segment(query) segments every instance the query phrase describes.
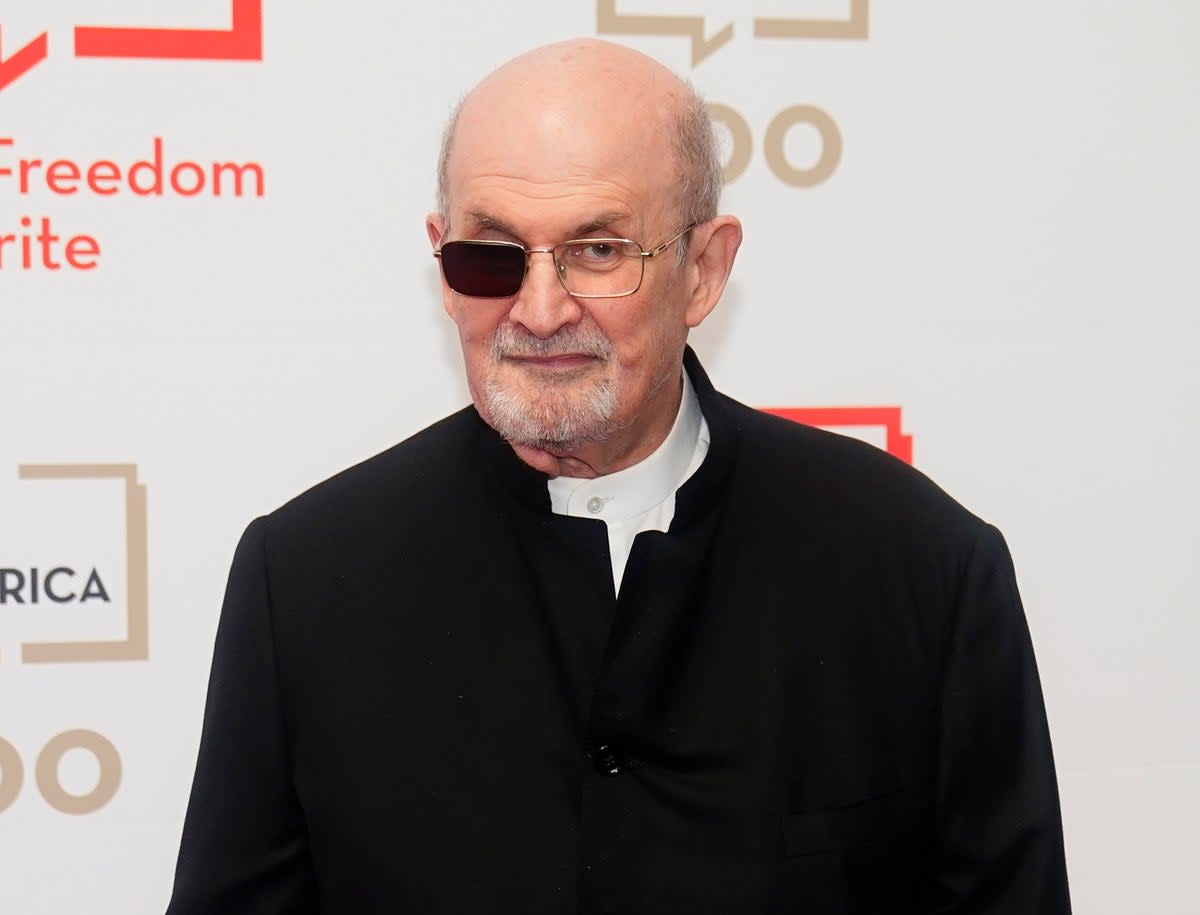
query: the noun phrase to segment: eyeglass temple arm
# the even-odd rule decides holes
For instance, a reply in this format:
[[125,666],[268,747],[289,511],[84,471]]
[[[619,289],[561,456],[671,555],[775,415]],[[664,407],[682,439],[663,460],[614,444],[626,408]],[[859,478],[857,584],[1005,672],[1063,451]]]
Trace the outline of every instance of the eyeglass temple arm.
[[679,239],[695,228],[700,223],[692,223],[663,243],[650,251],[640,251],[641,256],[645,258],[653,257],[660,253]]

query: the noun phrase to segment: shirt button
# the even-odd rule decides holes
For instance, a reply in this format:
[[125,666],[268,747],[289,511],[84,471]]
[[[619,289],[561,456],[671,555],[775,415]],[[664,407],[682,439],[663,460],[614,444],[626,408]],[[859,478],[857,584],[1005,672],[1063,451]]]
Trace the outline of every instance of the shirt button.
[[596,515],[602,511],[605,503],[605,500],[598,496],[594,496],[589,498],[586,504],[586,507],[589,512]]
[[621,770],[621,761],[613,748],[608,745],[601,745],[593,755],[593,763],[595,768],[599,773],[612,776],[620,774]]

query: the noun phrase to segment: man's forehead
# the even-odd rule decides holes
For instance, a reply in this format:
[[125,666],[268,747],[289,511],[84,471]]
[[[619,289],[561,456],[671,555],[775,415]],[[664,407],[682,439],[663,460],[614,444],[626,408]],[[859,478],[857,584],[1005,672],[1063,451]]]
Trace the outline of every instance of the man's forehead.
[[639,223],[639,214],[629,209],[590,210],[585,205],[573,207],[574,211],[563,211],[554,221],[556,225],[544,226],[545,220],[528,218],[527,214],[522,213],[514,217],[501,217],[486,209],[468,207],[462,218],[464,229],[480,231],[495,231],[514,238],[526,238],[532,229],[547,228],[564,236],[577,237],[603,232],[619,231],[625,234]]
[[594,123],[581,119],[569,124],[564,117],[539,111],[520,123],[491,116],[491,112],[478,119],[463,119],[446,170],[448,201],[457,212],[473,212],[504,220],[506,212],[552,208],[578,220],[612,221],[658,208],[659,203],[674,197],[678,168],[668,131],[641,124],[623,124],[611,118]]
[[492,172],[472,173],[465,167],[461,173],[451,171],[447,197],[447,217],[463,229],[491,229],[536,244],[608,230],[623,237],[639,238],[639,233],[654,230],[660,221],[673,222],[678,196],[674,182],[649,181],[640,173],[627,180],[616,180],[594,172],[550,180],[536,180]]

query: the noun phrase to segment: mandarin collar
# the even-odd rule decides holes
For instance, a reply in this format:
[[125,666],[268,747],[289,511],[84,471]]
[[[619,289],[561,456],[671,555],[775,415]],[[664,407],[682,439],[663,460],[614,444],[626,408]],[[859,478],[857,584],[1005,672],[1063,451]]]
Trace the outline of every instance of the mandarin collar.
[[[685,373],[694,391],[699,409],[709,429],[710,441],[708,453],[700,467],[677,491],[675,517],[672,528],[690,523],[708,510],[736,459],[739,431],[735,413],[730,408],[728,399],[716,392],[693,350],[689,345],[685,349],[683,363]],[[484,459],[484,470],[500,494],[516,501],[529,511],[551,513],[551,502],[545,474],[529,466],[516,455],[507,441],[472,410],[475,421],[474,438],[478,452]]]
[[646,513],[674,494],[686,477],[702,436],[706,449],[708,442],[707,429],[697,396],[687,374],[683,371],[681,400],[675,419],[667,436],[656,450],[638,463],[619,471],[594,478],[559,477],[548,480],[551,509],[557,514],[600,519],[608,523],[618,523],[628,521]]

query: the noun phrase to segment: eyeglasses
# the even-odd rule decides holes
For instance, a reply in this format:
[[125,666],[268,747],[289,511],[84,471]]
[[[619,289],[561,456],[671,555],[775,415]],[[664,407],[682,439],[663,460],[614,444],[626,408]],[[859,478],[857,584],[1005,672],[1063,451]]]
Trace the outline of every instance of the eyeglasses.
[[518,243],[495,240],[457,240],[442,243],[432,254],[440,259],[443,276],[452,290],[464,296],[490,298],[510,297],[518,292],[529,269],[531,254],[551,253],[559,282],[570,295],[580,298],[613,298],[631,295],[641,287],[646,259],[655,257],[695,227],[694,222],[659,246],[647,251],[631,239],[603,237],[566,240],[550,248],[527,248]]

